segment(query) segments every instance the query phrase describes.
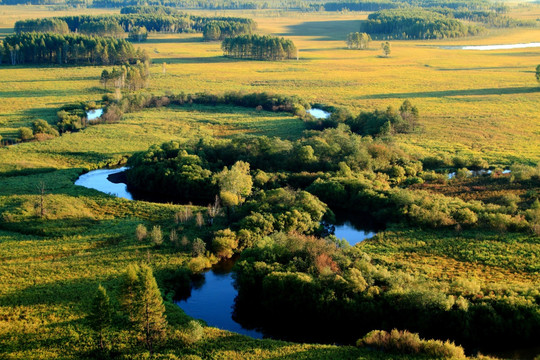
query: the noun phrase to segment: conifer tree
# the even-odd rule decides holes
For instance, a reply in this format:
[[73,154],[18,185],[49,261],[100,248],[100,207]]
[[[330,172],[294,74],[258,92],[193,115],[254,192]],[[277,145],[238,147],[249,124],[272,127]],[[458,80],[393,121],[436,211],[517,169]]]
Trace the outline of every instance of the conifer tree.
[[165,308],[161,294],[151,268],[146,265],[141,265],[139,268],[137,286],[133,306],[132,320],[135,329],[151,354],[156,344],[165,339],[167,323],[165,313]]
[[105,341],[104,341],[108,328],[110,327],[113,310],[108,296],[104,287],[100,284],[97,289],[92,305],[91,311],[88,317],[89,322],[92,329],[98,333],[99,342],[99,346],[100,350],[104,350],[105,346]]

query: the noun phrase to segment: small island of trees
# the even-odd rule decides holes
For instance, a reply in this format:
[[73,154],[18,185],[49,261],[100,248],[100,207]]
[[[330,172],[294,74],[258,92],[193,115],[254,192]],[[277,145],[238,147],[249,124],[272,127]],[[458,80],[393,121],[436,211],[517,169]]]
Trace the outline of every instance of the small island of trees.
[[441,14],[420,9],[400,10],[383,10],[373,13],[368,16],[368,20],[363,23],[362,28],[365,32],[373,35],[376,34],[384,38],[391,39],[431,39],[452,38],[478,34],[483,31],[482,27],[471,25],[466,25],[458,20],[449,18]]
[[297,48],[291,40],[277,37],[253,35],[244,35],[226,39],[222,43],[222,49],[225,55],[225,56],[244,59],[267,60],[277,60],[294,59],[297,55]]
[[352,32],[348,34],[347,39],[347,45],[349,49],[367,49],[369,46],[369,44],[372,40],[370,35],[366,33],[362,33],[356,32],[352,33]]

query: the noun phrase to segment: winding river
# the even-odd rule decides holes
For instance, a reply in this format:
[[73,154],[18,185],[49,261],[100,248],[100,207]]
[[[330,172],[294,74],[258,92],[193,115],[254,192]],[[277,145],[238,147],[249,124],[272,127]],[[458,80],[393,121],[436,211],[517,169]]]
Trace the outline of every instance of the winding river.
[[[187,298],[175,302],[182,308],[186,314],[194,318],[204,320],[208,325],[259,339],[264,337],[263,333],[257,330],[246,328],[235,320],[234,313],[235,300],[237,296],[232,270],[235,260],[231,259],[217,264],[213,268],[202,274],[200,278],[193,281],[191,292]],[[116,169],[104,169],[91,171],[80,176],[74,184],[97,190],[115,196],[130,200],[134,198],[127,190],[127,185],[118,181],[118,175],[127,169],[124,167]],[[366,225],[361,223],[362,219],[357,219],[361,222],[355,225],[350,221],[337,216],[337,221],[333,226],[335,235],[339,239],[345,239],[352,245],[375,236],[376,232],[363,230],[361,228],[372,227],[370,224]],[[540,349],[536,347],[500,353],[493,355],[511,359],[533,359]],[[111,175],[114,179],[116,174],[116,178],[111,182]]]
[[[175,303],[188,315],[194,318],[204,320],[208,325],[242,334],[256,338],[263,338],[262,332],[244,327],[234,320],[233,316],[235,301],[237,294],[231,269],[235,261],[226,261],[218,264],[204,273],[200,280],[193,282],[190,296]],[[132,194],[128,191],[126,183],[116,183],[111,181],[111,175],[116,175],[123,172],[128,168],[123,168],[94,170],[82,175],[76,180],[75,185],[93,189],[124,199],[133,200]],[[375,236],[375,232],[365,231],[347,220],[339,220],[333,227],[337,239],[346,239],[352,246],[364,240]]]

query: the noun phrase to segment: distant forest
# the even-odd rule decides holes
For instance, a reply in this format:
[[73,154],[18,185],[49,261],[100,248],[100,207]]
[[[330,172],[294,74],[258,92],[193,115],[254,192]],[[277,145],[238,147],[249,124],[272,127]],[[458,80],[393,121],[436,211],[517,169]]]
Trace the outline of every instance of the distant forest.
[[471,25],[466,25],[458,20],[449,18],[440,14],[420,9],[413,9],[409,10],[401,9],[399,10],[383,10],[370,14],[367,21],[363,22],[362,26],[362,30],[370,34],[384,35],[386,39],[429,39],[452,38],[478,34],[483,31],[482,27]]
[[128,32],[135,27],[145,27],[147,31],[176,33],[181,32],[205,32],[209,24],[217,29],[222,37],[233,36],[250,33],[256,29],[256,24],[252,19],[231,17],[203,17],[191,15],[176,11],[172,11],[162,7],[128,7],[122,9],[120,15],[91,16],[87,15],[68,16],[42,20],[33,19],[17,21],[15,27],[15,32],[50,32],[65,33],[69,31],[74,32],[81,32],[87,34],[118,36],[120,32]]
[[138,61],[146,61],[148,57],[144,51],[136,50],[131,43],[125,40],[106,37],[92,37],[84,35],[71,34],[37,33],[21,33],[7,36],[0,44],[0,65],[4,58],[6,63],[13,65],[26,64],[86,64],[101,65],[134,63]]

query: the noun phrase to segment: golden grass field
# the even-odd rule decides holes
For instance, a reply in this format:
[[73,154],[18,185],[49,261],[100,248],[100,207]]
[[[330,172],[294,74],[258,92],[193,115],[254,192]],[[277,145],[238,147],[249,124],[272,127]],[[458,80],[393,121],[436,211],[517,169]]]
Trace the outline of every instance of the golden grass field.
[[[347,107],[354,112],[399,105],[406,98],[420,108],[422,131],[416,134],[402,136],[397,139],[407,150],[424,155],[432,153],[481,155],[490,162],[508,165],[514,161],[536,163],[540,158],[540,134],[540,87],[534,77],[534,69],[540,62],[540,48],[482,51],[448,50],[438,48],[446,45],[499,44],[535,42],[540,38],[540,29],[493,30],[484,36],[441,41],[391,41],[392,51],[390,58],[380,57],[379,41],[373,41],[368,51],[347,50],[343,40],[348,32],[359,30],[359,20],[367,14],[303,13],[278,13],[271,11],[230,12],[202,12],[207,14],[244,16],[254,15],[261,33],[280,35],[293,39],[300,51],[300,60],[280,62],[242,61],[223,58],[219,43],[202,43],[200,34],[154,34],[141,47],[147,50],[154,62],[150,91],[157,93],[180,92],[192,93],[204,91],[216,93],[233,90],[273,92],[304,97],[310,101]],[[102,67],[4,67],[0,67],[0,135],[7,137],[14,134],[17,128],[35,118],[42,117],[53,122],[56,109],[65,103],[86,100],[99,100],[104,92],[97,81]],[[24,7],[1,7],[0,26],[5,32],[19,18],[58,15],[39,8],[28,12]],[[518,15],[525,17],[540,17],[540,11],[538,6],[526,10],[516,9]],[[161,62],[167,62],[167,74],[161,74]],[[99,14],[103,10],[90,10]]]

